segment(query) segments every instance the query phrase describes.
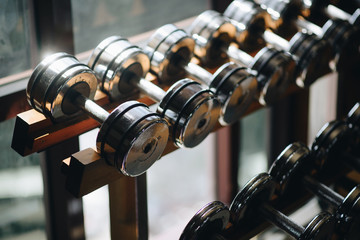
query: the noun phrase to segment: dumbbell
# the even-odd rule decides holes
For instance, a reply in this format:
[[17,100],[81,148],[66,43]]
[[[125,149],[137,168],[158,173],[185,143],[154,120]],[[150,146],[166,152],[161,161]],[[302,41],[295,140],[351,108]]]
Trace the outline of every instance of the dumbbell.
[[350,153],[354,147],[353,140],[354,142],[354,131],[350,129],[348,125],[343,121],[338,120],[336,121],[332,121],[325,124],[318,133],[312,145],[311,149],[314,159],[316,159],[318,168],[323,170],[324,172],[331,171],[337,171],[337,166],[342,163],[345,163],[352,168],[359,172],[360,172],[360,158]]
[[281,229],[296,239],[307,240],[324,239],[331,239],[335,222],[333,217],[328,212],[323,212],[314,217],[305,228],[302,226],[294,222],[287,216],[272,207],[269,202],[273,197],[276,185],[271,176],[267,173],[260,173],[249,181],[236,196],[230,206],[230,213],[231,215],[230,220],[234,225],[235,229],[247,225],[257,224],[260,219],[267,220]]
[[[297,32],[289,41],[266,29],[270,23],[271,16],[258,4],[250,0],[240,0],[238,1],[233,1],[227,8],[224,13],[224,15],[230,18],[234,25],[243,24],[244,19],[251,17],[255,19],[262,19],[262,21],[258,20],[256,22],[264,22],[263,26],[258,24],[258,29],[262,28],[262,37],[269,43],[280,49],[287,51],[294,55],[297,61],[297,76],[299,76],[296,80],[297,85],[301,87],[307,87],[320,77],[330,72],[329,63],[332,58],[330,45],[326,42],[312,35],[301,32]],[[250,17],[247,11],[247,9],[252,9]],[[292,5],[288,5],[292,10]]]
[[310,155],[310,151],[303,143],[297,142],[287,146],[274,162],[270,168],[269,173],[277,184],[277,193],[279,196],[283,196],[291,190],[296,189],[297,191],[303,187],[324,201],[335,207],[336,209],[334,216],[336,220],[336,227],[338,234],[342,236],[342,239],[358,239],[360,232],[360,190],[359,186],[354,187],[345,198],[327,186],[318,181],[312,176],[315,169],[314,159],[311,159]]
[[229,208],[219,201],[214,201],[207,204],[203,207],[193,216],[184,229],[180,237],[180,240],[224,240],[225,238],[219,234],[224,230],[225,230],[229,222],[230,216]]
[[352,25],[345,21],[337,19],[338,20],[329,20],[321,27],[318,26],[300,17],[299,18],[302,6],[298,4],[291,4],[294,6],[300,8],[296,11],[290,11],[288,6],[292,3],[298,2],[298,0],[261,0],[262,6],[266,6],[266,8],[273,18],[280,18],[284,15],[288,16],[292,16],[292,18],[287,18],[286,24],[293,26],[297,29],[303,30],[314,34],[320,38],[326,40],[333,48],[333,53],[335,61],[334,67],[344,64],[349,64],[349,55],[353,55],[359,51],[360,32],[355,30]]
[[84,112],[102,124],[99,131],[96,142],[97,148],[101,155],[109,164],[114,166],[124,174],[130,176],[136,176],[141,174],[149,168],[161,155],[167,143],[168,139],[169,131],[167,122],[158,114],[151,112],[147,106],[136,101],[125,102],[109,113],[93,101],[95,93],[97,89],[97,80],[93,71],[87,66],[79,62],[74,56],[64,53],[57,53],[47,57],[38,64],[31,76],[27,86],[26,92],[28,101],[33,108],[56,122],[61,122],[72,118]]
[[[266,47],[262,49],[253,57],[233,45],[229,45],[228,39],[232,36],[236,30],[235,26],[231,24],[230,20],[222,16],[218,12],[211,10],[207,10],[199,15],[193,22],[188,30],[196,42],[195,53],[197,56],[201,56],[210,49],[216,48],[219,54],[226,54],[235,62],[250,68],[256,71],[256,77],[258,81],[259,89],[260,93],[259,100],[263,105],[269,104],[277,100],[287,89],[289,85],[295,78],[295,62],[290,54],[271,48]],[[209,62],[213,58],[217,58],[214,54],[211,56],[207,56]],[[229,37],[223,37],[227,35]]]
[[[218,100],[210,90],[204,88],[198,83],[189,79],[184,79],[180,80],[171,86],[166,92],[161,88],[144,78],[150,67],[150,61],[148,57],[141,48],[132,44],[126,39],[119,36],[112,36],[102,41],[95,49],[89,60],[88,64],[95,72],[100,82],[101,86],[119,97],[126,97],[134,91],[139,91],[143,93],[159,103],[156,111],[169,122],[170,128],[170,135],[176,146],[192,148],[197,145],[211,132],[218,120],[220,109],[220,105]],[[114,89],[114,83],[118,86],[124,86],[122,88]]]
[[[311,13],[317,13],[321,12],[323,13],[328,17],[341,19],[347,21],[352,25],[355,26],[359,26],[360,24],[360,10],[359,8],[354,11],[353,14],[350,14],[337,7],[336,6],[331,4],[330,1],[326,0],[312,0],[308,1],[303,1],[304,7],[304,12],[303,10],[304,15],[308,17],[314,14]],[[314,16],[315,18],[318,16]]]
[[250,73],[249,69],[240,66],[231,62],[224,64],[213,74],[196,64],[191,62],[195,45],[195,41],[182,29],[178,29],[175,25],[168,24],[157,29],[148,42],[147,46],[144,48],[144,52],[149,56],[151,63],[151,69],[153,73],[157,75],[160,82],[165,83],[179,79],[189,74],[199,80],[207,86],[213,91],[220,101],[221,105],[221,112],[219,122],[223,125],[227,125],[239,120],[254,100],[257,93],[258,86],[255,76]]

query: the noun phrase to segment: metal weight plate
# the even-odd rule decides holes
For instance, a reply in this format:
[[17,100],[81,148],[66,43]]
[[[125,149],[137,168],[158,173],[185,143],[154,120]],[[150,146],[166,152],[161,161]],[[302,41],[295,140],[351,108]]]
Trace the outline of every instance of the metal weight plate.
[[332,239],[333,234],[335,226],[335,222],[334,218],[330,214],[326,212],[322,212],[314,218],[312,220],[306,227],[304,233],[300,236],[299,240],[328,240]]
[[345,151],[349,145],[351,134],[347,125],[342,121],[333,121],[324,125],[321,129],[317,134],[311,148],[313,156],[312,157],[316,159],[318,168],[321,169],[326,166],[327,167],[331,167],[336,166],[340,163],[341,159],[339,158]]
[[177,82],[169,88],[165,96],[160,103],[158,107],[157,112],[167,119],[170,125],[172,139],[177,146],[182,147],[194,147],[204,140],[208,134],[212,131],[218,120],[220,113],[220,103],[213,93],[208,89],[204,89],[200,84],[189,79],[184,79]]
[[147,56],[142,51],[140,48],[128,42],[128,40],[119,36],[112,36],[105,39],[96,47],[91,56],[88,64],[95,72],[102,90],[107,93],[113,99],[125,98],[133,95],[139,91],[131,84],[132,77],[133,78],[139,79],[144,77],[149,70],[150,66],[150,62]]
[[146,47],[144,48],[144,52],[149,56],[151,63],[151,68],[153,72],[159,76],[159,82],[164,83],[174,82],[175,81],[185,77],[186,73],[183,67],[188,64],[193,56],[195,45],[195,40],[190,37],[184,30],[178,28],[172,24],[168,24],[157,29],[148,42]]
[[252,66],[248,66],[257,71],[257,79],[259,83],[260,93],[259,100],[261,104],[266,105],[273,103],[279,99],[285,92],[290,84],[295,81],[295,73],[296,63],[290,54],[271,48],[266,47],[259,51],[259,52],[254,58]]
[[329,64],[333,58],[333,54],[331,46],[329,43],[316,37],[315,35],[311,35],[302,32],[296,33],[290,41],[291,48],[289,52],[298,58],[297,67],[297,75],[298,77],[296,81],[297,85],[301,87],[308,87],[319,78],[331,72],[332,71]]
[[214,73],[213,78],[209,87],[215,94],[218,98],[222,106],[219,121],[222,125],[227,125],[239,120],[241,116],[243,116],[248,109],[251,104],[255,100],[258,93],[258,85],[256,77],[249,72],[247,68],[242,67],[232,62],[230,62],[223,65]]
[[360,233],[360,190],[359,186],[355,186],[345,198],[343,202],[339,207],[336,213],[340,223],[336,225],[338,233],[339,232],[343,239],[352,240],[359,239]]
[[194,21],[189,28],[188,31],[196,41],[195,53],[200,59],[202,64],[208,67],[216,67],[221,65],[228,61],[228,57],[226,53],[226,50],[235,37],[236,33],[236,27],[232,24],[231,24],[229,19],[225,18],[217,12],[211,10],[207,10],[200,14]]
[[157,114],[150,112],[147,106],[136,101],[129,101],[122,104],[115,109],[101,126],[99,132],[97,139],[97,149],[109,164],[114,166],[120,171],[126,175],[131,176],[138,176],[147,170],[160,157],[166,146],[169,135],[169,131],[167,122]]
[[359,57],[359,53],[360,31],[353,27],[351,24],[343,20],[337,19],[335,20],[328,20],[322,28],[324,33],[323,39],[327,40],[333,48],[333,53],[335,57],[335,64],[337,69],[341,69],[342,67],[346,67],[346,69],[357,69],[357,60]]
[[295,142],[295,143],[288,145],[277,158],[272,165],[269,170],[269,174],[273,177],[273,180],[277,183],[277,187],[276,192],[279,196],[283,196],[288,189],[299,189],[299,185],[301,188],[302,182],[302,177],[306,174],[310,172],[311,167],[309,156],[310,150],[303,143],[299,142]]
[[275,190],[275,183],[272,179],[270,175],[266,173],[261,173],[256,176],[250,180],[236,196],[230,206],[231,220],[232,223],[238,226],[245,221],[250,223],[251,219],[255,220],[256,218],[258,207],[267,202],[271,199]]
[[281,36],[287,39],[294,35],[298,30],[293,20],[297,18],[301,12],[303,4],[301,0],[260,0],[259,3],[265,6],[267,11],[271,14],[272,20],[270,27],[277,33]]
[[218,201],[213,202],[209,203],[199,210],[193,217],[186,226],[180,237],[180,240],[206,240],[210,239],[212,235],[221,233],[225,229],[228,224],[230,216],[230,213],[228,209],[223,203]]
[[264,47],[265,47],[266,43],[263,38],[263,34],[266,28],[270,27],[272,22],[270,14],[253,1],[249,0],[239,0],[231,2],[224,12],[224,16],[225,16],[233,20],[232,22],[237,28],[236,40],[240,47],[246,51],[250,51]]
[[33,72],[29,80],[26,91],[28,101],[33,108],[50,118],[54,121],[59,122],[73,117],[81,112],[81,110],[73,104],[73,94],[67,94],[75,91],[90,99],[93,99],[97,88],[97,80],[92,70],[88,67],[77,60],[74,56],[64,53],[56,53],[49,56],[39,63]]

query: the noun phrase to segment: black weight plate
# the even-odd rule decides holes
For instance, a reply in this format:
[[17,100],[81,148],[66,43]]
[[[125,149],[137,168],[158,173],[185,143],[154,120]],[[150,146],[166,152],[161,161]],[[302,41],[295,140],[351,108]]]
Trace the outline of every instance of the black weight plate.
[[344,238],[342,239],[352,240],[359,239],[360,235],[360,190],[359,186],[355,186],[350,192],[344,199],[343,203],[339,207],[336,213],[336,218],[337,216],[338,222],[337,230]]
[[352,124],[350,125],[355,126],[360,127],[360,102],[359,102],[354,105],[354,106],[349,112],[347,116],[347,123]]
[[297,82],[300,87],[306,87],[310,85],[320,77],[325,75],[331,72],[330,68],[329,63],[333,58],[333,54],[331,46],[325,41],[313,35],[308,34],[301,32],[299,32],[294,35],[290,41],[291,48],[289,52],[298,58],[297,67],[297,75],[300,76]]
[[257,81],[254,75],[249,72],[247,68],[242,67],[232,62],[230,62],[223,65],[214,73],[213,78],[209,87],[215,93],[219,100],[222,106],[221,114],[219,120],[222,125],[227,125],[233,123],[238,120],[246,111],[256,98],[255,98],[258,91]]
[[355,60],[359,53],[360,31],[355,28],[350,24],[346,21],[338,19],[334,20],[329,20],[324,24],[323,29],[324,34],[323,38],[329,42],[333,48],[335,54],[336,68],[340,70],[344,67],[347,69],[351,68],[357,69],[357,65]]
[[257,77],[259,82],[259,86],[261,87],[260,102],[264,105],[270,104],[276,101],[284,94],[288,87],[295,79],[295,75],[296,63],[292,56],[285,52],[277,50],[273,48],[269,48],[265,47],[254,57],[254,63],[251,68],[257,71],[258,73]]
[[331,121],[333,122],[326,123],[318,133],[313,143],[311,148],[313,156],[317,162],[320,169],[326,165],[339,164],[341,160],[339,158],[349,145],[349,141],[351,140],[351,132],[345,122],[341,121]]
[[335,225],[335,221],[333,217],[328,213],[327,212],[323,212],[316,216],[306,227],[304,233],[300,236],[299,240],[329,240],[332,238]]
[[204,89],[200,84],[189,79],[182,79],[170,87],[165,96],[160,103],[157,110],[160,114],[168,120],[171,128],[172,139],[175,144],[180,147],[188,147],[190,148],[198,145],[213,129],[218,120],[220,113],[220,103],[213,93],[208,89]]
[[258,208],[263,204],[269,202],[272,197],[275,190],[275,183],[272,178],[268,173],[260,173],[249,181],[243,188],[236,196],[230,206],[231,218],[232,223],[238,226],[243,222],[251,222],[252,219],[256,219]]
[[229,210],[223,203],[218,201],[214,201],[206,205],[195,214],[186,226],[180,237],[180,240],[206,240],[210,238],[214,234],[218,234],[225,229],[228,224],[230,216]]
[[309,160],[308,156],[310,151],[304,144],[299,142],[295,142],[295,143],[288,145],[278,157],[274,162],[270,168],[269,173],[277,184],[277,188],[276,193],[281,196],[289,188],[293,189],[294,188],[298,189],[302,184],[301,180],[303,175],[307,173],[309,168],[308,164]]

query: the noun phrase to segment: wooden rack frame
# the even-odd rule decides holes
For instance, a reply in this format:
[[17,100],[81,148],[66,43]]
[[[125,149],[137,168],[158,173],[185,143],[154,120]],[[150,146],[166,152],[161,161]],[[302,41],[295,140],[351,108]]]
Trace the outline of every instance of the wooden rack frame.
[[[78,143],[77,136],[99,126],[97,122],[91,119],[82,117],[65,123],[55,124],[34,110],[19,113],[29,108],[25,99],[25,92],[22,91],[0,98],[1,106],[9,106],[0,117],[2,121],[18,114],[14,134],[13,147],[22,155],[28,155],[35,152],[43,152],[45,157],[42,161],[42,165],[45,179],[45,200],[47,207],[48,239],[85,239],[82,214],[81,199],[77,199],[67,193],[64,189],[65,184],[75,196],[80,197],[108,183],[109,187],[111,214],[111,234],[113,239],[123,238],[128,239],[148,239],[147,231],[146,174],[141,177],[135,178],[125,177],[113,168],[108,166],[93,149],[86,149],[77,153]],[[288,143],[299,140],[306,141],[307,124],[309,101],[308,91],[299,89],[293,86],[284,99],[271,107],[270,130],[270,145],[269,159],[273,159]],[[38,40],[44,46],[55,46],[63,51],[73,52],[73,45],[62,39],[72,39],[72,23],[66,20],[71,18],[71,1],[67,0],[61,2],[54,0],[30,0],[37,7],[34,12],[35,20],[39,25]],[[237,192],[236,174],[234,170],[238,160],[238,152],[237,145],[239,138],[233,132],[239,125],[235,125],[217,130],[217,151],[218,161],[217,190],[219,200],[228,204]],[[338,117],[344,116],[348,110],[359,98],[360,84],[356,76],[345,66],[339,72],[339,85],[337,97],[337,111]],[[104,94],[98,92],[96,96],[96,102],[107,110],[110,111],[121,102],[111,103]],[[234,239],[243,239],[247,237],[254,236],[265,228],[267,224],[263,224],[247,232],[234,234]],[[288,209],[284,212],[290,212],[301,207],[308,197],[304,196],[300,201],[289,202]],[[231,1],[222,1],[212,0],[212,6],[217,10],[222,11]],[[69,214],[65,213],[66,206],[76,203],[80,206],[76,213]],[[254,103],[246,114],[250,114],[260,108],[260,104]],[[169,143],[166,153],[177,150],[173,144]],[[137,99],[149,105],[154,103],[147,98]],[[288,129],[294,129],[291,133],[282,131],[285,123]],[[61,28],[55,22],[61,22],[65,23]],[[352,175],[351,179],[357,181],[359,177]],[[289,109],[298,109],[295,113]],[[276,133],[283,133],[280,138]],[[66,177],[60,173],[60,168]]]

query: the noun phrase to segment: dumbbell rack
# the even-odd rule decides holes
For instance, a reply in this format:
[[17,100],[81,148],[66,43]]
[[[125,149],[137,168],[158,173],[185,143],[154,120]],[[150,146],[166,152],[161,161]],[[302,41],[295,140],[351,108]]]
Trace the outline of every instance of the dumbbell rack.
[[[113,240],[122,237],[126,239],[145,238],[147,229],[147,222],[141,216],[146,217],[146,207],[142,206],[141,201],[146,200],[146,175],[136,178],[125,177],[115,170],[107,165],[92,148],[75,153],[69,158],[61,159],[61,168],[66,177],[66,185],[70,192],[77,197],[81,197],[109,183],[110,205],[110,210],[112,214],[112,234]],[[65,123],[54,124],[34,109],[18,114],[16,120],[12,147],[23,156],[51,148],[61,143],[74,141],[75,137],[99,126],[96,121],[88,118],[81,117]],[[347,85],[339,87],[338,103],[346,102],[349,107],[357,100],[346,94],[347,90],[360,89],[353,76],[347,77],[347,71],[339,72],[339,82]],[[307,98],[307,90],[301,90],[294,85],[288,90],[287,95],[296,98],[295,102],[302,106],[297,115],[301,115],[307,111],[307,101],[300,103],[303,98]],[[246,231],[246,233],[228,233],[231,239],[248,239],[263,230],[268,225],[264,223]],[[295,200],[299,196],[289,199],[284,212],[291,212],[301,207],[308,199],[310,195],[301,195],[300,200]],[[105,94],[98,91],[95,98],[97,103],[110,111],[121,102],[110,102]],[[219,137],[230,139],[231,127],[223,128],[217,126]],[[246,114],[250,114],[262,107],[258,103],[254,103]],[[234,164],[235,157],[230,154],[227,160],[226,156],[219,165],[228,160],[228,164]],[[169,143],[164,154],[177,150],[173,144]],[[144,97],[137,100],[149,105],[154,104],[149,98]],[[338,178],[344,177],[343,172],[337,176],[326,181],[332,183]],[[338,110],[338,115],[342,117],[349,108]],[[274,105],[273,112],[280,110],[283,103]],[[117,225],[115,220],[124,219],[126,223],[121,226]],[[281,122],[273,129],[281,129]],[[304,136],[294,138],[303,140]],[[274,153],[278,153],[278,149],[273,149]],[[227,199],[231,198],[226,196],[219,196]],[[294,128],[298,123],[293,123]],[[227,153],[232,151],[228,148]],[[220,180],[219,186],[223,185]],[[352,178],[358,179],[356,175]],[[110,204],[115,202],[118,204]]]

